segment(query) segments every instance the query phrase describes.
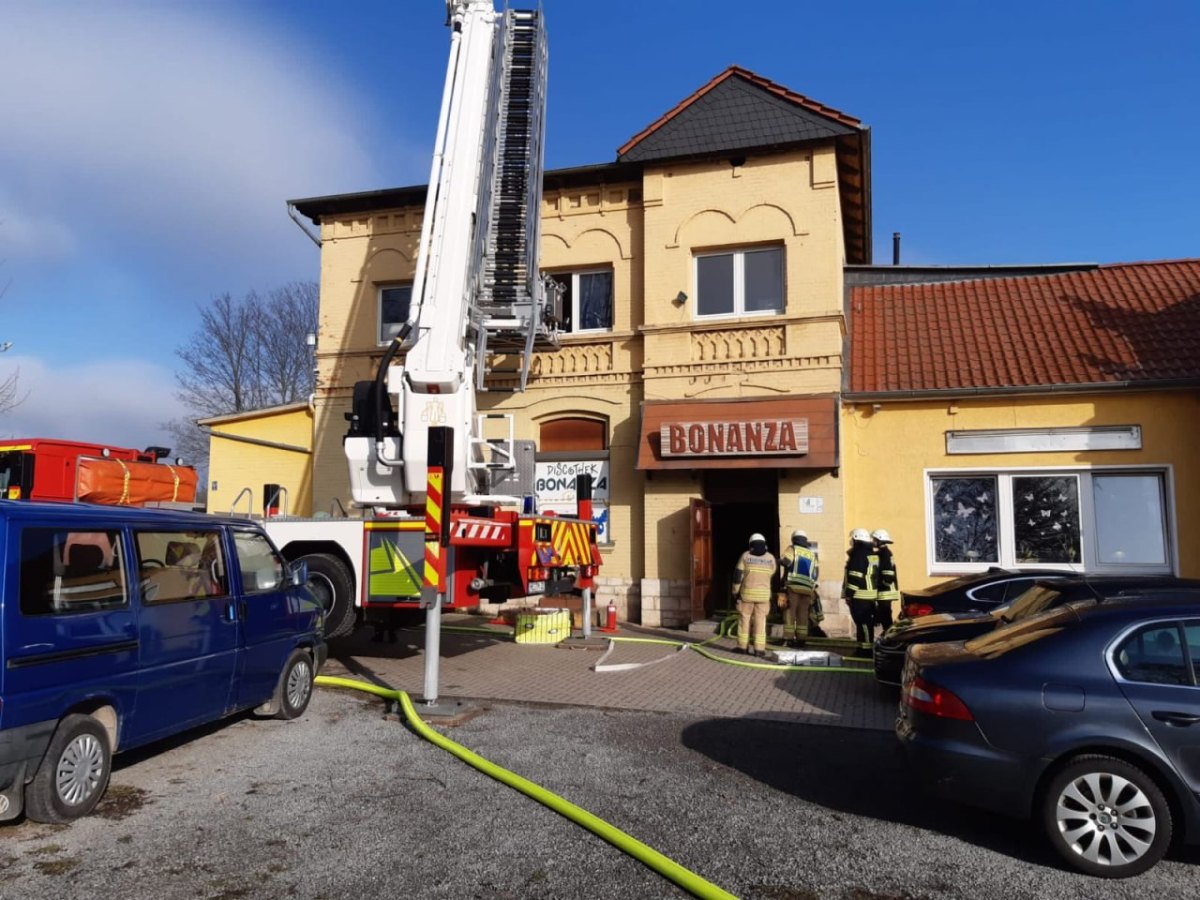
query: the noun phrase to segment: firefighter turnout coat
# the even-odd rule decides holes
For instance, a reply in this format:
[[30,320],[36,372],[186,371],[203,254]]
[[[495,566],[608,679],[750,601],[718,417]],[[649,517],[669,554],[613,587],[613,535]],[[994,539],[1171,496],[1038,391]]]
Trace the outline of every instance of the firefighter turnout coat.
[[778,565],[776,559],[769,551],[757,556],[747,549],[738,560],[734,577],[733,593],[738,599],[748,602],[770,602],[772,594],[772,587]]

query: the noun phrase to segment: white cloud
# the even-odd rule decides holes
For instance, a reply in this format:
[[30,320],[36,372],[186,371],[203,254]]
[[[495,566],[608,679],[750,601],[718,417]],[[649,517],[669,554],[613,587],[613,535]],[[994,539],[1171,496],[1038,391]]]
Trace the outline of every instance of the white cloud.
[[[189,249],[194,256],[226,267],[240,256],[264,255],[263,231],[277,236],[295,228],[286,218],[286,198],[379,187],[368,152],[356,139],[367,116],[350,88],[309,56],[295,38],[245,15],[236,5],[117,3],[98,4],[49,3],[0,5],[0,109],[5,110],[0,155],[0,190],[16,208],[39,209],[41,231],[129,234],[170,247]],[[297,234],[283,247],[296,258],[306,242]]]
[[19,371],[19,393],[25,397],[23,402],[11,411],[0,415],[0,434],[3,438],[26,437],[61,438],[139,448],[154,444],[171,446],[171,439],[160,427],[163,422],[183,415],[183,409],[174,396],[174,380],[170,371],[160,366],[134,360],[112,359],[65,367],[50,366],[39,357],[0,355],[0,379]]
[[0,204],[0,245],[4,258],[15,257],[31,260],[54,259],[70,255],[76,249],[76,237],[63,222],[38,214],[28,214],[18,209]]

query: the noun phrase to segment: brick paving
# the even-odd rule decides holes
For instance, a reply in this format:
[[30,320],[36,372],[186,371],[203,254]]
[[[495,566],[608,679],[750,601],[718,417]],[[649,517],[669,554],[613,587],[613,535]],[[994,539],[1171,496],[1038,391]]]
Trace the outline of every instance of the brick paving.
[[[895,716],[896,697],[884,693],[871,676],[841,672],[790,672],[723,664],[690,649],[679,650],[660,644],[619,642],[604,663],[654,663],[631,671],[597,672],[592,669],[603,655],[602,650],[519,644],[508,634],[461,633],[448,630],[443,632],[438,699],[494,700],[678,713],[726,718],[746,717],[868,729],[891,729]],[[360,629],[352,639],[335,643],[323,674],[358,677],[395,689],[404,689],[417,701],[423,697],[424,669],[423,630],[401,630],[395,643],[372,643],[369,629]],[[682,632],[622,629],[617,636],[695,639]],[[716,654],[731,660],[748,661],[732,653],[733,641],[725,639],[709,646]],[[448,614],[445,625],[483,627],[485,619]]]

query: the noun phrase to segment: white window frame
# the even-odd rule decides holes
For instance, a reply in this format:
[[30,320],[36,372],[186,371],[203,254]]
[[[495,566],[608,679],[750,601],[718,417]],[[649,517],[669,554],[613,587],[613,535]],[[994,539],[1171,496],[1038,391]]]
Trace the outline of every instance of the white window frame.
[[612,333],[613,324],[603,328],[580,328],[575,326],[582,320],[579,306],[581,297],[580,284],[581,276],[604,274],[610,275],[611,294],[610,299],[611,308],[610,314],[614,323],[616,316],[616,282],[613,268],[609,266],[597,266],[588,268],[553,271],[555,270],[544,271],[545,275],[560,279],[570,278],[571,308],[570,313],[573,330],[559,332],[564,335]]
[[[693,309],[693,318],[697,320],[709,321],[751,317],[773,317],[783,315],[787,307],[786,248],[782,245],[758,245],[715,251],[698,252],[693,254],[693,264],[692,281],[695,299]],[[780,307],[776,310],[745,310],[745,254],[764,251],[778,251],[780,255],[781,277]],[[711,258],[731,255],[733,259],[733,311],[728,313],[700,313],[699,261],[703,258]]]
[[[376,326],[375,330],[377,346],[386,346],[391,342],[392,336],[383,337],[383,292],[386,290],[406,287],[410,288],[410,302],[409,313],[411,318],[412,306],[411,290],[414,284],[410,281],[397,281],[395,282],[381,283],[376,286]],[[403,325],[403,322],[397,324]]]
[[[1167,465],[1099,466],[986,467],[980,468],[926,468],[923,473],[927,570],[930,576],[946,576],[986,571],[989,567],[1054,569],[1066,572],[1119,575],[1172,575],[1179,571],[1177,523],[1173,466]],[[1160,476],[1163,493],[1163,534],[1166,562],[1162,564],[1100,564],[1092,477],[1123,474]],[[1025,475],[1056,475],[1077,477],[1079,488],[1080,543],[1082,559],[1078,564],[1017,563],[1015,559],[1015,539],[1013,523],[1012,478]],[[998,560],[978,563],[940,562],[936,559],[936,543],[932,480],[936,478],[967,478],[972,477],[995,477],[997,485]]]

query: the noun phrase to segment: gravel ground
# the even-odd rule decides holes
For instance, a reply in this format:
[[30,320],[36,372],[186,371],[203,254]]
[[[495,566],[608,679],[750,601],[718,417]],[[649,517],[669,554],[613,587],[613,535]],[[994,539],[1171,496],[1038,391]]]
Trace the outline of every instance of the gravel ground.
[[[321,689],[304,717],[289,723],[244,717],[118,758],[109,793],[96,814],[64,828],[24,823],[0,827],[0,896],[34,900],[117,895],[123,900],[180,898],[337,897],[522,898],[646,898],[687,896],[672,884],[588,832],[422,740],[385,713],[382,702],[366,695]],[[775,900],[916,900],[920,898],[1195,898],[1200,895],[1200,851],[1178,851],[1145,876],[1118,883],[1063,871],[1028,825],[936,802],[907,782],[890,732],[590,709],[481,704],[475,717],[445,731],[452,739],[562,795],[739,897]]]

